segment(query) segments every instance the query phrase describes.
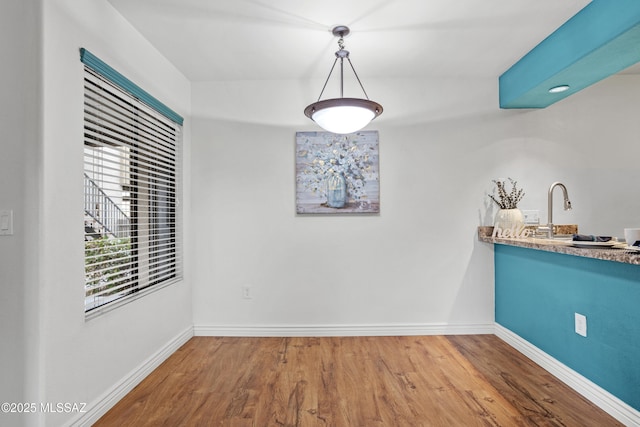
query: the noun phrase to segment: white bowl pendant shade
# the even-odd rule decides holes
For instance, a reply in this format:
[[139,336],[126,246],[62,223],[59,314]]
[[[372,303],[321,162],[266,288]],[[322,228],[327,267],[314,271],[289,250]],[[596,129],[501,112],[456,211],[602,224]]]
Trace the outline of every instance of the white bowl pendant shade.
[[339,134],[346,134],[355,132],[363,128],[375,117],[374,113],[367,109],[354,106],[343,106],[319,110],[312,115],[312,119],[320,126],[324,129],[331,132]]
[[372,101],[352,98],[340,98],[321,101],[310,105],[305,111],[305,114],[313,120],[321,127],[330,132],[340,134],[346,134],[355,132],[363,128],[377,116],[382,111],[382,107],[378,104]]

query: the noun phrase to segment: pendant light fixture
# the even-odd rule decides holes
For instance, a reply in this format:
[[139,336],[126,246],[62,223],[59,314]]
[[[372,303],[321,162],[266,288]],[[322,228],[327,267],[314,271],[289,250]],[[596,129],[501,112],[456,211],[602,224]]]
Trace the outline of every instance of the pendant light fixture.
[[[382,113],[383,109],[381,105],[369,99],[365,90],[349,58],[349,51],[344,49],[344,37],[350,33],[350,29],[345,26],[337,26],[332,29],[333,36],[339,37],[338,43],[339,49],[335,54],[336,58],[319,96],[318,101],[307,106],[304,111],[305,115],[314,121],[324,129],[330,132],[340,134],[347,134],[355,132],[361,129]],[[366,98],[344,98],[344,62],[346,58]],[[340,98],[320,100],[338,60],[340,60]]]

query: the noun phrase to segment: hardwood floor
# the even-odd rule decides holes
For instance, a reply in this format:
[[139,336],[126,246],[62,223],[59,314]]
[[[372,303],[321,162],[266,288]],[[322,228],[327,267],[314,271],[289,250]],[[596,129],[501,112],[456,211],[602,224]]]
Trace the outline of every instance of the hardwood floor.
[[97,422],[95,426],[223,426],[235,427],[256,426],[335,426],[339,427],[412,426],[621,426],[618,422],[562,383],[546,371],[493,335],[468,336],[269,338],[194,337],[168,359]]

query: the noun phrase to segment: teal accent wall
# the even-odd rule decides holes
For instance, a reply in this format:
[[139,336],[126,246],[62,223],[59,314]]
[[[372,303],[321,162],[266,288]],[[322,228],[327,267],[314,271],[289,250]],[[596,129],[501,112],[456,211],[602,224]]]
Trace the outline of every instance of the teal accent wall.
[[[510,330],[636,409],[640,411],[640,266],[503,245],[495,245],[495,317],[497,323]],[[587,338],[575,333],[574,316],[576,312],[587,316]]]

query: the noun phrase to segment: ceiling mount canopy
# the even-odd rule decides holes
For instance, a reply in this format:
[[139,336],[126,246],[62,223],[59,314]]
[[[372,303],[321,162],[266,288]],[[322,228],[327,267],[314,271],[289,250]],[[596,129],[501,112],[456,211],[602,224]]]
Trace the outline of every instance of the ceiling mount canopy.
[[[361,129],[382,113],[383,109],[379,103],[370,100],[355,70],[349,57],[349,51],[344,49],[344,37],[350,33],[350,28],[341,25],[333,28],[332,32],[334,36],[339,37],[338,43],[339,49],[335,54],[336,57],[317,101],[306,107],[304,111],[305,115],[314,121],[324,129],[330,132],[341,134],[347,134],[355,132]],[[344,98],[344,61],[345,57],[348,62],[364,94],[366,99],[356,98]],[[340,60],[340,98],[336,98],[321,100],[322,96],[338,60]]]

